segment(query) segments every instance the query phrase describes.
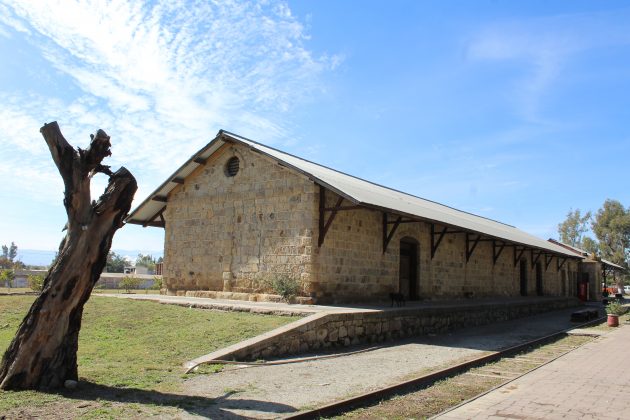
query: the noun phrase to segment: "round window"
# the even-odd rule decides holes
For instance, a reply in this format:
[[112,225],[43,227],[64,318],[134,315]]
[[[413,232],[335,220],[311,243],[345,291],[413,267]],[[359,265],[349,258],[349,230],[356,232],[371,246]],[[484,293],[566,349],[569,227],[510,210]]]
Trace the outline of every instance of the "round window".
[[239,166],[240,162],[238,157],[231,157],[227,162],[225,168],[225,172],[226,176],[231,177],[235,176],[238,172],[239,170]]

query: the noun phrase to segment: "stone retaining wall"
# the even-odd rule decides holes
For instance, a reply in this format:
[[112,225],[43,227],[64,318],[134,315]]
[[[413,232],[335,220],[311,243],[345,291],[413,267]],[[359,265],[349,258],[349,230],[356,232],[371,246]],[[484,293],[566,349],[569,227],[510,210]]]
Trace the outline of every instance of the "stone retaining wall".
[[443,333],[448,331],[467,327],[471,327],[533,315],[538,313],[567,308],[579,304],[575,298],[549,298],[533,301],[525,300],[516,302],[477,304],[479,303],[444,305],[433,307],[411,308],[402,308],[387,310],[368,310],[361,312],[324,312],[305,318],[262,335],[203,357],[204,363],[213,360],[254,360],[366,343],[378,343],[391,340],[423,335]]

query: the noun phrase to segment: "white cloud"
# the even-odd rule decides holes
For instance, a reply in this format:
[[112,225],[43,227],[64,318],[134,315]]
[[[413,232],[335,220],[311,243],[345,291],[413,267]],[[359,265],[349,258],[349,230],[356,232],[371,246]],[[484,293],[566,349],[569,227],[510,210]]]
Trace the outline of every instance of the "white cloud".
[[[3,137],[0,147],[1,156],[19,155],[19,161],[3,166],[0,176],[20,175],[14,186],[21,194],[58,202],[62,184],[38,130],[44,122],[57,120],[66,138],[75,146],[87,147],[90,133],[101,127],[112,137],[113,155],[106,164],[129,167],[140,184],[139,200],[157,186],[187,158],[211,139],[220,127],[273,144],[292,137],[285,113],[323,88],[320,76],[339,64],[340,57],[316,57],[303,45],[307,37],[304,28],[283,1],[248,2],[160,1],[150,4],[118,0],[108,2],[90,1],[53,1],[27,0],[11,3],[0,0],[0,26],[4,36],[29,42],[50,67],[33,69],[55,79],[45,92],[29,85],[31,91],[22,93],[0,86],[0,131]],[[98,194],[103,180],[92,188]]]
[[469,58],[476,60],[513,61],[526,63],[524,69],[525,76],[516,83],[514,89],[519,99],[522,114],[529,119],[536,119],[538,105],[542,97],[550,86],[560,73],[564,62],[575,49],[571,42],[563,42],[548,34],[531,33],[527,30],[520,31],[511,26],[494,28],[485,32],[469,47]]
[[14,209],[19,207],[22,197],[29,197],[29,200],[43,204],[57,206],[61,206],[63,197],[63,183],[56,169],[52,163],[48,166],[38,167],[34,161],[26,161],[22,159],[5,161],[0,167],[0,179],[4,180],[2,190],[2,197],[13,204]]
[[19,20],[14,17],[10,10],[10,8],[3,4],[0,4],[0,33],[7,38],[11,36],[10,33],[3,28],[2,25],[12,28],[19,32],[25,33],[29,33],[27,27]]
[[[323,71],[337,65],[339,58],[315,57],[301,45],[306,37],[303,26],[293,17],[285,3],[267,2],[262,4],[233,2],[214,4],[203,1],[190,3],[159,2],[152,7],[120,1],[106,3],[64,1],[63,6],[47,2],[26,0],[12,5],[12,19],[7,21],[16,29],[27,26],[40,35],[32,39],[46,47],[42,52],[55,67],[72,78],[86,95],[98,97],[107,104],[106,110],[118,119],[123,115],[128,120],[155,118],[161,122],[163,129],[176,128],[180,137],[199,136],[201,130],[237,122],[240,127],[265,129],[271,126],[279,128],[276,113],[286,111],[318,87],[318,75]],[[181,128],[191,127],[182,134]],[[244,121],[243,115],[252,117]]]
[[[18,153],[23,152],[33,155],[40,155],[47,151],[45,144],[42,142],[37,129],[33,130],[33,128],[41,126],[40,121],[36,121],[34,116],[21,112],[15,107],[8,107],[5,102],[5,107],[0,107],[0,133],[2,133],[3,140],[0,144],[0,150],[5,150],[12,146],[18,149],[13,151]],[[0,101],[2,101],[3,97],[0,97]],[[9,156],[8,150],[6,156]]]
[[[293,18],[284,4],[266,7],[253,3],[223,3],[216,5],[205,2],[183,5],[166,2],[152,8],[129,4],[122,1],[106,4],[87,2],[64,2],[63,7],[53,7],[41,1],[24,1],[14,6],[15,13],[31,24],[33,28],[60,47],[63,54],[47,56],[58,66],[80,82],[84,90],[102,96],[104,87],[124,90],[129,95],[147,95],[154,97],[165,91],[192,99],[199,106],[205,105],[204,98],[221,101],[228,109],[241,107],[247,103],[249,108],[263,107],[285,110],[304,93],[315,88],[313,77],[326,67],[337,64],[337,59],[315,58],[302,46],[303,26]],[[168,108],[158,108],[168,116]],[[68,56],[74,60],[68,64]]]
[[467,58],[473,62],[480,61],[511,62],[522,67],[516,74],[522,75],[514,83],[512,88],[517,104],[518,111],[527,121],[547,123],[540,115],[541,104],[554,85],[569,70],[573,56],[592,50],[617,45],[630,45],[630,35],[627,30],[628,10],[621,11],[589,14],[570,14],[500,22],[482,28],[468,41]]
[[112,137],[113,155],[109,162],[112,166],[123,164],[133,170],[143,188],[156,186],[182,162],[213,137],[220,127],[270,142],[276,142],[290,136],[284,121],[285,112],[320,88],[320,75],[338,64],[339,58],[315,57],[304,47],[305,31],[284,2],[158,2],[151,6],[123,1],[65,1],[61,4],[51,1],[25,0],[11,5],[0,5],[3,25],[28,35],[25,39],[38,48],[51,67],[50,74],[57,72],[74,83],[74,93],[60,98],[49,92],[32,93],[26,96],[1,91],[0,116],[5,123],[1,128],[5,137],[2,154],[9,153],[8,146],[32,155],[23,163],[25,182],[40,182],[35,175],[48,155],[37,129],[46,121],[58,120],[64,134],[73,145],[86,147],[90,132],[103,127]]

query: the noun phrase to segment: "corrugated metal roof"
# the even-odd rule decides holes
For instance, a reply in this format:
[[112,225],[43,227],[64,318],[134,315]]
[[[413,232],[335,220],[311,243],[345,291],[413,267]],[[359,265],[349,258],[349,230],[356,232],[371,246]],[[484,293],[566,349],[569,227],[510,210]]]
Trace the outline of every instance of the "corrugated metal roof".
[[185,178],[192,173],[195,169],[204,163],[195,161],[198,160],[206,160],[226,142],[222,138],[220,131],[216,138],[192,156],[138,206],[130,214],[126,219],[126,223],[145,225],[156,217],[166,206],[165,202],[153,200],[156,197],[165,197],[179,184],[175,181],[181,178]]
[[257,152],[267,156],[285,166],[292,168],[310,178],[316,183],[334,191],[355,204],[386,211],[416,219],[424,220],[483,234],[489,237],[548,251],[566,256],[581,258],[574,253],[560,246],[539,238],[506,224],[452,208],[435,202],[411,195],[364,180],[332,169],[222,130],[218,134],[216,138],[194,155],[128,216],[127,223],[147,224],[165,207],[165,203],[153,200],[154,197],[165,197],[177,184],[172,179],[187,177],[199,164],[194,161],[199,158],[206,159],[226,142],[235,142],[246,146]]
[[[560,242],[550,238],[548,241],[566,248],[573,251],[577,254],[590,259],[594,259],[593,254],[589,252],[579,248]],[[628,270],[624,267],[602,258],[598,259],[605,265],[624,271]]]
[[601,261],[604,264],[613,267],[622,271],[626,271],[628,270],[624,267],[616,264],[608,260],[602,258]]

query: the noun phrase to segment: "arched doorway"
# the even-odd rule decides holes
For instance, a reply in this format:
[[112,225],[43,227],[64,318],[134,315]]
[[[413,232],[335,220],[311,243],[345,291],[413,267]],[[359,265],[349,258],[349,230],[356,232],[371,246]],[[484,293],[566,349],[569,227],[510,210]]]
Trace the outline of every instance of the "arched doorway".
[[409,237],[405,237],[400,240],[400,251],[399,286],[399,292],[408,300],[416,300],[419,298],[418,265],[419,245],[417,240]]
[[543,296],[544,292],[543,285],[543,274],[542,265],[539,261],[537,264],[536,262],[536,290],[537,296]]
[[521,260],[520,261],[520,292],[521,296],[527,296],[528,292],[527,277],[527,261],[523,259]]

